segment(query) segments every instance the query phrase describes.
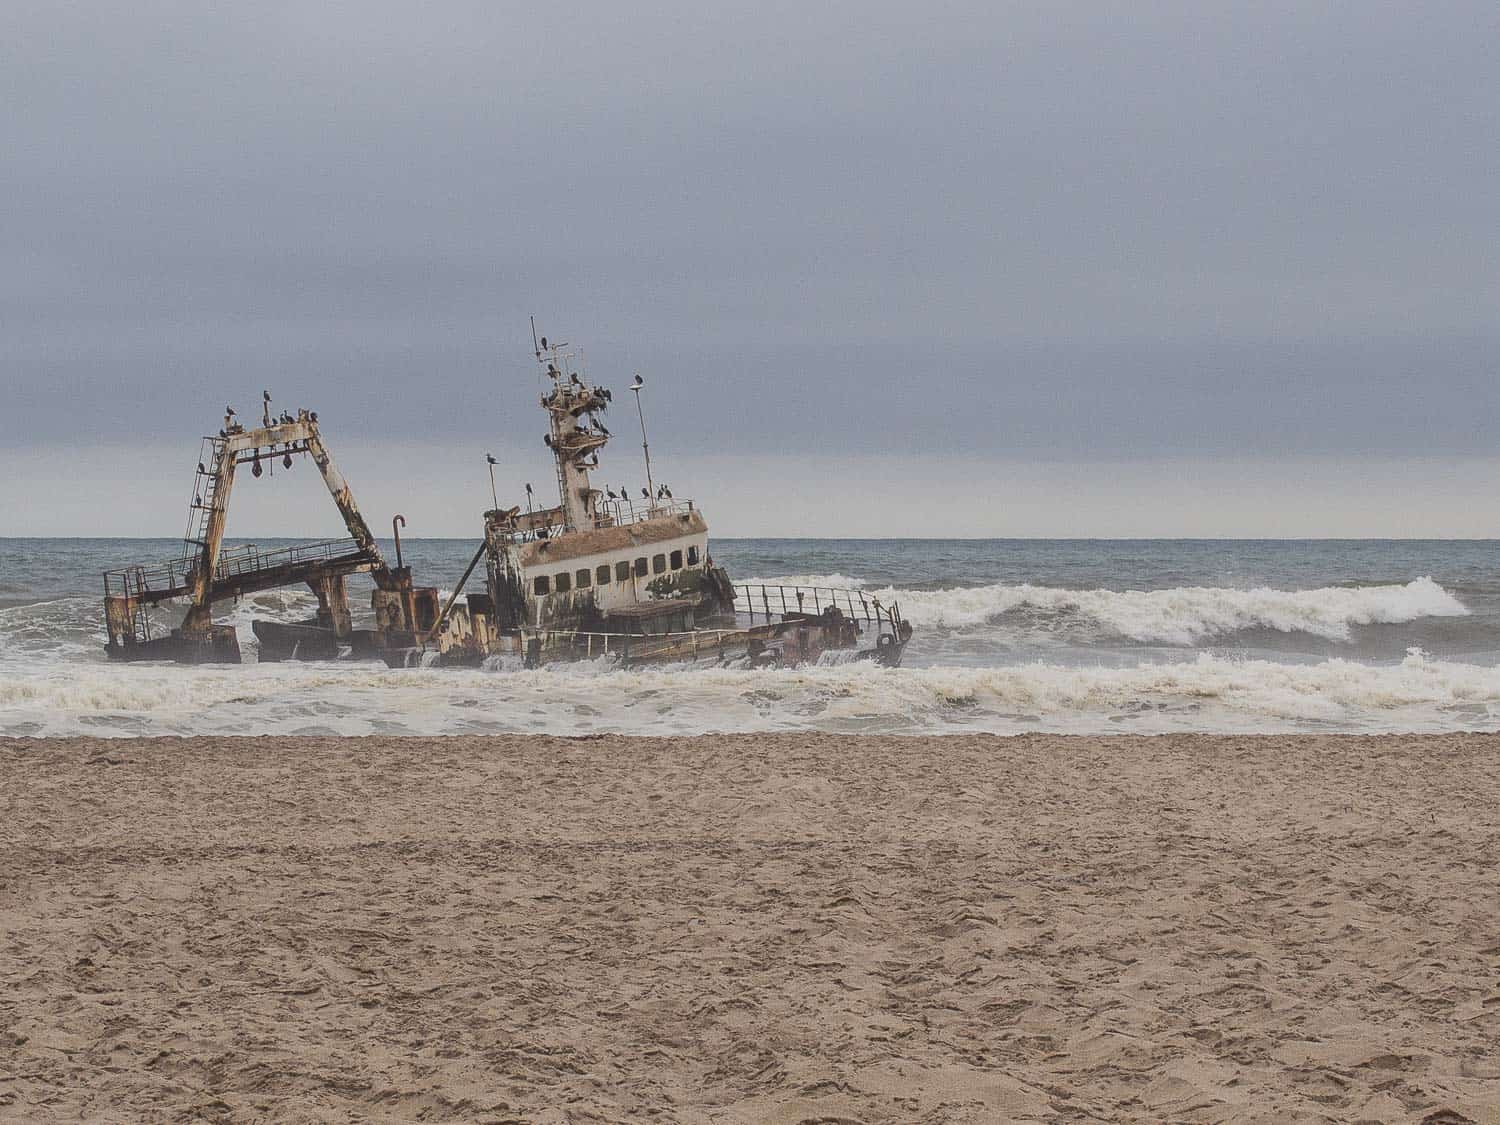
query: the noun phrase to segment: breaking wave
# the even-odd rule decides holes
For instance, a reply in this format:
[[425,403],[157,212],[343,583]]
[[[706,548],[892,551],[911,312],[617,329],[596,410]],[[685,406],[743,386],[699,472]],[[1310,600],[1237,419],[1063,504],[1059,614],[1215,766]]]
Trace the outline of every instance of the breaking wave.
[[[1157,590],[1062,589],[1026,584],[1005,584],[931,590],[862,587],[865,593],[899,603],[904,616],[918,626],[962,630],[994,623],[1006,615],[1029,611],[1044,630],[1069,622],[1081,623],[1108,634],[1136,642],[1184,646],[1258,627],[1285,633],[1300,632],[1332,641],[1349,641],[1354,626],[1408,623],[1426,617],[1461,617],[1470,612],[1461,602],[1428,576],[1402,584],[1328,587],[1306,590],[1187,587]],[[790,584],[849,585],[839,574],[773,580]]]
[[758,577],[750,578],[736,584],[741,586],[772,585],[805,586],[844,589],[860,589],[866,585],[865,580],[835,572],[827,574],[799,574],[776,576],[764,578]]
[[[1122,591],[1007,584],[931,589],[877,588],[836,572],[765,580],[861,590],[899,603],[918,629],[903,669],[890,670],[834,653],[813,667],[783,670],[617,670],[595,663],[528,671],[499,658],[482,669],[388,669],[378,663],[258,664],[250,621],[258,616],[293,622],[311,616],[317,601],[301,590],[260,594],[221,607],[217,619],[237,626],[247,663],[239,667],[108,664],[98,598],[79,595],[0,608],[0,735],[484,733],[495,732],[680,734],[794,729],[915,734],[970,731],[1019,732],[1500,729],[1500,677],[1492,621],[1478,591],[1474,621],[1455,627],[1381,631],[1381,644],[1337,649],[1341,656],[1377,654],[1375,660],[1327,659],[1327,641],[1350,641],[1355,628],[1469,616],[1469,607],[1429,577],[1396,584],[1297,589],[1204,587]],[[1285,643],[1298,654],[1283,659],[1248,659],[1192,650],[1191,646],[1255,628],[1316,638],[1318,644]],[[1467,655],[1438,659],[1416,650],[1400,661],[1401,649],[1416,642]],[[173,624],[181,610],[161,613],[160,626]]]
[[1337,659],[1301,665],[1200,655],[1190,660],[1111,668],[1034,663],[988,668],[881,669],[867,664],[776,671],[678,670],[611,671],[589,664],[532,671],[387,669],[382,665],[248,665],[237,668],[102,665],[0,679],[0,735],[137,734],[483,733],[490,732],[681,734],[797,729],[877,733],[1174,731],[1379,730],[1500,729],[1500,668],[1440,661],[1415,650],[1398,664],[1372,665]]

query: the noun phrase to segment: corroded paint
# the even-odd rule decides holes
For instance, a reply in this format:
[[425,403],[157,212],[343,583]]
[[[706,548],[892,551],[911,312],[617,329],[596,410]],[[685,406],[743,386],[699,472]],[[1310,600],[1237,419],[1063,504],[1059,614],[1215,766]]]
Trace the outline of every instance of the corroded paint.
[[[351,638],[352,626],[345,581],[350,573],[370,572],[380,595],[375,609],[385,628],[413,628],[411,572],[388,567],[350,489],[323,442],[315,416],[306,410],[273,423],[248,430],[227,416],[218,437],[205,438],[212,467],[200,462],[187,542],[189,560],[106,573],[105,611],[109,656],[126,659],[225,659],[231,646],[236,661],[239,650],[212,621],[212,606],[218,600],[290,585],[307,584],[318,597],[318,616],[306,626],[321,628],[339,642]],[[222,542],[238,465],[250,463],[258,474],[260,463],[294,455],[308,455],[316,466],[351,536],[352,544],[317,544],[302,556],[297,548],[267,551],[248,562],[238,552],[226,568]],[[150,637],[141,615],[146,607],[184,597],[190,602],[181,625],[168,636]],[[268,625],[263,644],[277,645],[277,631]],[[288,639],[296,635],[296,628],[287,628]]]
[[[567,356],[543,341],[536,352],[554,386],[540,401],[549,416],[548,444],[557,466],[558,504],[537,510],[528,484],[526,506],[496,507],[484,513],[484,540],[446,605],[440,608],[436,587],[415,587],[409,567],[388,567],[349,487],[324,444],[314,414],[301,411],[254,429],[240,427],[230,414],[199,470],[205,500],[195,500],[189,558],[106,574],[105,615],[111,657],[238,660],[233,630],[211,624],[213,600],[304,582],[318,597],[318,617],[305,623],[253,622],[266,659],[336,652],[346,645],[358,655],[379,655],[396,667],[425,661],[475,665],[491,657],[519,657],[529,664],[606,655],[627,664],[658,661],[738,663],[754,667],[815,661],[831,649],[897,665],[912,630],[894,607],[821,606],[811,590],[812,613],[800,591],[781,591],[782,613],[774,615],[761,587],[762,607],[745,610],[748,626],[736,616],[735,587],[710,556],[707,520],[695,505],[651,484],[640,501],[595,490],[588,479],[611,435],[599,420],[613,396],[568,370]],[[222,536],[237,466],[248,462],[259,477],[261,461],[297,454],[312,458],[353,542],[316,544],[259,554],[247,564],[237,548],[226,567]],[[353,629],[345,578],[363,570],[374,578],[374,629]],[[169,637],[150,637],[143,608],[184,595],[192,603],[182,626]],[[458,605],[464,584],[482,560],[485,588]]]

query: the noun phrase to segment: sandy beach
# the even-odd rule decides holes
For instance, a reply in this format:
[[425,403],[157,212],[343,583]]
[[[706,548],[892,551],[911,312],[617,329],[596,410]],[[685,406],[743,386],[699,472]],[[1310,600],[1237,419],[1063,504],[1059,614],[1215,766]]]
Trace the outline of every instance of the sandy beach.
[[865,738],[791,735],[652,739],[224,739],[0,742],[0,1119],[99,1119],[599,1121],[1496,1121],[1500,1112],[1500,741],[1492,737]]

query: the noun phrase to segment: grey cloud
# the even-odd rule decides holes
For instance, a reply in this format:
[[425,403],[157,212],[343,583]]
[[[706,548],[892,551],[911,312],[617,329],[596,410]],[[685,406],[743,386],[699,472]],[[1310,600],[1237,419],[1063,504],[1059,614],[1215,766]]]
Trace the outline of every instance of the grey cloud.
[[5,131],[0,257],[0,377],[10,404],[0,442],[13,447],[85,433],[169,434],[203,429],[226,398],[247,403],[266,385],[283,401],[315,405],[352,438],[483,442],[536,430],[526,315],[586,345],[595,377],[622,384],[636,368],[649,372],[660,435],[683,450],[807,449],[1059,457],[1492,448],[1485,420],[1500,412],[1495,378],[1500,82],[1494,5],[914,5],[588,6],[567,15],[536,5],[7,5],[0,17],[0,125]]

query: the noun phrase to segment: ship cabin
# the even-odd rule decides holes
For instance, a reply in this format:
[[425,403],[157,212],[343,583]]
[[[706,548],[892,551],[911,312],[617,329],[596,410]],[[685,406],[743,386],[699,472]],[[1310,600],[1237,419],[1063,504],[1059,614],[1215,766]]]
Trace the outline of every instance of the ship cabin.
[[539,354],[552,386],[540,401],[552,421],[545,441],[556,463],[559,505],[543,510],[493,509],[485,517],[489,613],[494,628],[502,634],[547,634],[560,643],[568,637],[598,634],[636,636],[686,632],[733,615],[733,592],[726,575],[711,564],[706,519],[691,501],[676,499],[650,479],[639,500],[591,486],[589,475],[610,435],[596,419],[613,398],[606,388],[588,386],[569,369],[568,356],[555,348]]
[[520,629],[532,632],[573,631],[639,635],[689,631],[707,617],[719,615],[719,589],[710,564],[707,523],[690,501],[678,501],[639,512],[623,511],[602,515],[592,529],[539,528],[530,534],[519,530],[509,512],[492,512],[487,523],[491,572],[490,586],[495,622],[501,630]]

